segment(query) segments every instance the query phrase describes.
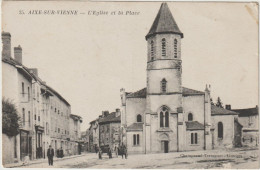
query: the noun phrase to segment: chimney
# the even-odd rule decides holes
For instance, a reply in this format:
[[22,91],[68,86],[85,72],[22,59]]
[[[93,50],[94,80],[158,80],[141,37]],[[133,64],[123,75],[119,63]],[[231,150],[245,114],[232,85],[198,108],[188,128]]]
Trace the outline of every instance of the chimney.
[[108,116],[109,112],[110,111],[102,111],[102,117],[104,117]]
[[231,105],[227,105],[226,104],[225,109],[230,110],[231,110]]
[[7,32],[2,32],[2,44],[3,42],[2,51],[2,58],[6,58],[7,59],[11,58],[11,34]]
[[118,109],[117,107],[116,112],[116,117],[120,116],[121,114],[119,107]]
[[31,71],[29,72],[35,75],[38,76],[38,69],[36,68],[30,68],[29,70]]
[[18,47],[14,47],[14,59],[21,64],[22,64],[22,49],[20,45]]
[[104,111],[104,116],[107,117],[109,115],[109,111]]

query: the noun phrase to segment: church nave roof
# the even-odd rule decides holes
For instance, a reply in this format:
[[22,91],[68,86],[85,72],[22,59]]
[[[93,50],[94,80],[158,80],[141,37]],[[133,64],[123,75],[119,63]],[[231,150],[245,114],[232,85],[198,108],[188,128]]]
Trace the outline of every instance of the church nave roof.
[[[146,98],[147,92],[147,88],[144,88],[142,89],[132,93],[127,94],[126,97],[129,98]],[[182,92],[183,96],[198,95],[203,95],[204,93],[205,92],[194,90],[195,89],[191,89],[184,87],[182,87]]]

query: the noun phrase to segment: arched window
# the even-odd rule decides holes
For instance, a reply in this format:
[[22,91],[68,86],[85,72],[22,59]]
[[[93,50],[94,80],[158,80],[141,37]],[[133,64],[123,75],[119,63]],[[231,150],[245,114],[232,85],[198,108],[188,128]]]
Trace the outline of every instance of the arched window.
[[162,40],[162,56],[166,56],[166,41],[164,37]]
[[218,138],[224,139],[223,138],[223,124],[224,123],[220,122],[218,124]]
[[167,83],[166,79],[162,79],[161,84],[161,90],[164,94],[166,91]]
[[188,121],[193,121],[193,117],[192,113],[189,113],[188,116]]
[[167,107],[163,106],[160,112],[160,127],[169,127],[169,111]]
[[164,123],[162,122],[164,122],[163,119],[163,112],[160,112],[160,127],[164,127]]
[[142,122],[142,117],[139,113],[137,116],[137,122]]
[[151,41],[151,59],[153,62],[154,58],[154,43],[155,42]]
[[165,127],[169,127],[169,112],[167,110],[165,113]]
[[177,39],[174,39],[174,58],[177,58],[177,43],[178,43]]

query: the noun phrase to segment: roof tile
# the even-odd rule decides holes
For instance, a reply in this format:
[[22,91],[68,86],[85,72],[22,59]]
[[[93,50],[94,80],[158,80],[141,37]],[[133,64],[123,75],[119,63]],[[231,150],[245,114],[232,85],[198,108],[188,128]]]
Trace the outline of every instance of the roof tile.
[[103,123],[116,122],[121,122],[121,116],[116,117],[116,112],[113,112],[109,114],[105,117],[103,117],[99,118],[99,123]]
[[211,115],[238,115],[238,113],[233,111],[218,107],[214,105],[211,105]]
[[258,107],[254,107],[254,108],[239,109],[233,109],[232,111],[239,113],[239,117],[245,117],[257,115],[259,114],[258,109]]
[[204,125],[200,123],[197,121],[188,121],[187,123],[186,121],[186,126],[187,130],[204,130]]
[[143,129],[143,123],[135,123],[131,124],[131,125],[127,127],[127,131],[142,131]]
[[[132,93],[127,94],[127,98],[146,98],[147,92],[147,88],[144,88],[142,89]],[[182,91],[184,96],[197,95],[203,95],[204,93],[204,92],[191,89],[184,87],[182,87]]]

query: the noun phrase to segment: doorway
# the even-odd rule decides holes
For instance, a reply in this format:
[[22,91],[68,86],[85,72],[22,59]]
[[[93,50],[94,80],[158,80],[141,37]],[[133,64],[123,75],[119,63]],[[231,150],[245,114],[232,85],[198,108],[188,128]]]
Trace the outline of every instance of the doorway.
[[29,137],[29,157],[31,161],[32,159],[32,137]]
[[23,161],[25,156],[28,156],[29,152],[29,141],[28,132],[26,131],[22,131],[21,129],[20,134],[20,160]]
[[162,152],[164,153],[168,153],[169,151],[169,141],[161,141],[161,147],[162,145],[161,149],[162,147]]
[[164,153],[168,153],[168,141],[164,141]]

